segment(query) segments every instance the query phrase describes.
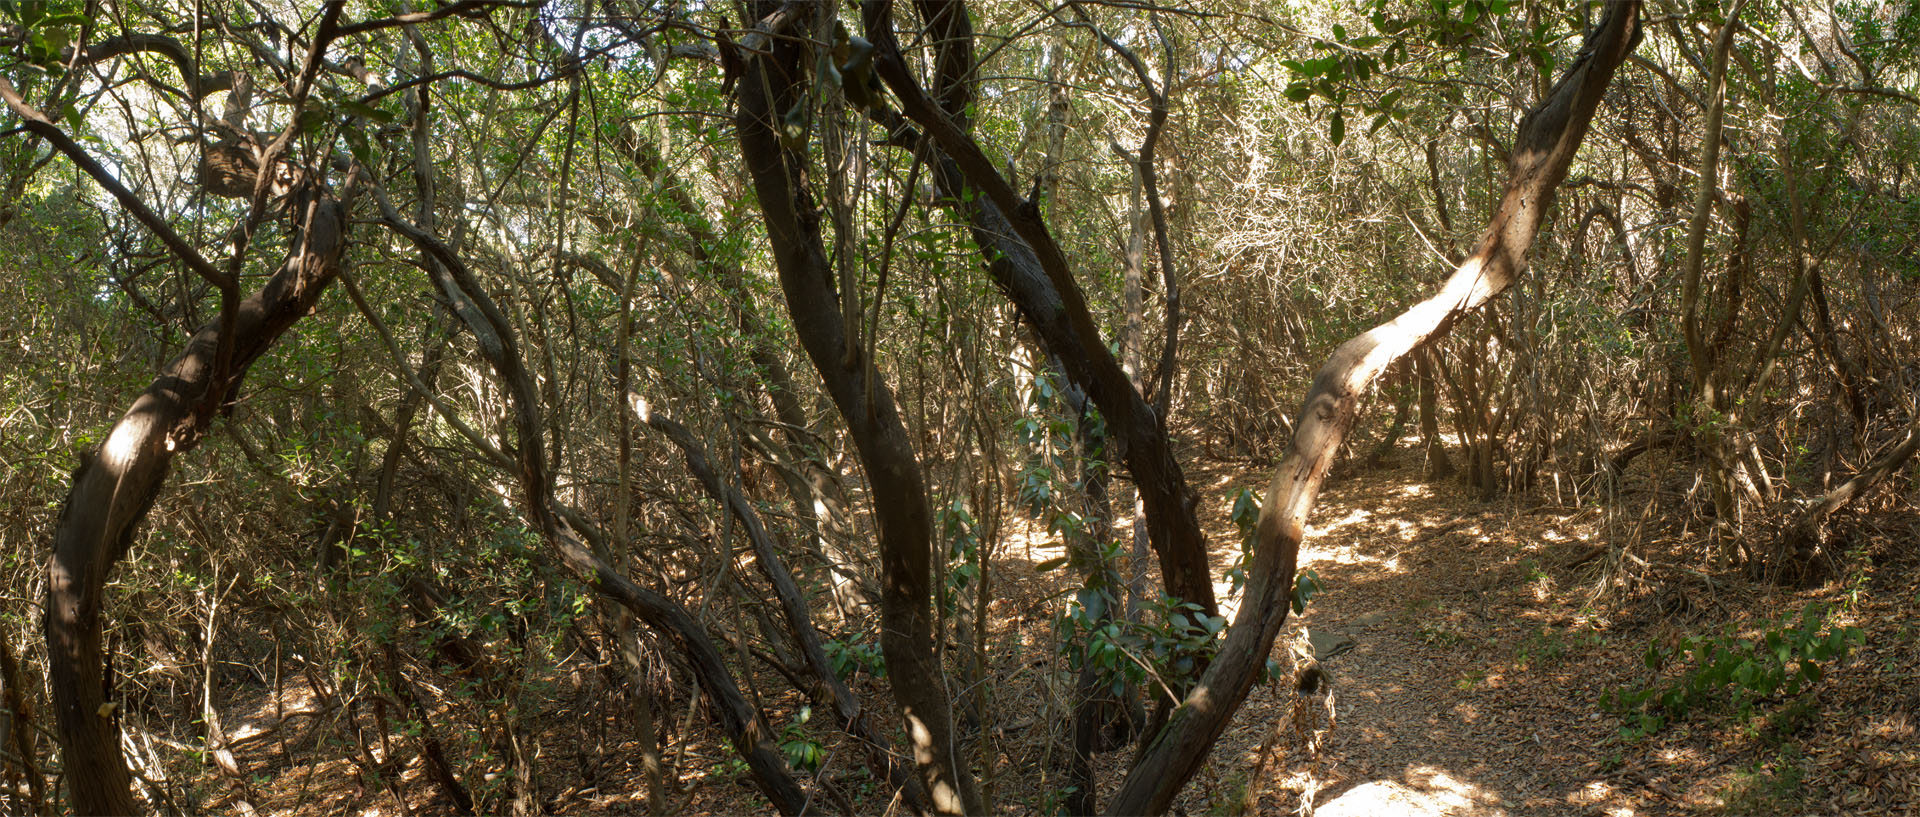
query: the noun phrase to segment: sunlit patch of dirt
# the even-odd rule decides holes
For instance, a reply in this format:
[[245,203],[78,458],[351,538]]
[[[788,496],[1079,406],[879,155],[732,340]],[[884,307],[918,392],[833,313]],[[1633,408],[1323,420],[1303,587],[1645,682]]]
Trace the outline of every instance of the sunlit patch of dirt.
[[[1615,584],[1617,558],[1602,513],[1518,496],[1480,502],[1452,483],[1427,483],[1410,460],[1351,474],[1328,485],[1299,562],[1320,577],[1324,593],[1289,626],[1341,634],[1358,642],[1351,651],[1325,662],[1339,720],[1318,757],[1292,753],[1261,782],[1267,795],[1248,813],[1279,814],[1356,792],[1398,804],[1318,813],[1494,815],[1655,815],[1677,813],[1909,813],[1920,797],[1920,749],[1912,713],[1920,709],[1913,662],[1920,632],[1892,609],[1919,598],[1912,543],[1920,525],[1899,522],[1883,533],[1882,556],[1860,578],[1873,591],[1849,594],[1841,584],[1794,594],[1699,572],[1698,527],[1655,515],[1621,526],[1643,566],[1634,582]],[[1838,605],[1849,598],[1855,606],[1835,619],[1869,630],[1868,647],[1833,668],[1812,698],[1821,716],[1786,737],[1709,712],[1645,739],[1622,740],[1620,718],[1599,705],[1601,693],[1646,680],[1642,655],[1650,639],[1717,632],[1724,622],[1783,615],[1815,601]],[[1256,765],[1239,750],[1286,716],[1298,695],[1277,687],[1249,700],[1204,773],[1184,798],[1190,813],[1223,813]],[[1685,618],[1671,619],[1647,606],[1673,595],[1685,599]],[[1441,780],[1458,782],[1461,796],[1419,798]],[[1648,483],[1635,499],[1659,498]]]
[[[1654,513],[1639,519],[1516,496],[1480,501],[1454,483],[1425,481],[1410,450],[1380,468],[1344,473],[1325,490],[1299,561],[1325,588],[1274,646],[1283,677],[1257,687],[1177,804],[1190,815],[1287,814],[1313,803],[1323,815],[1444,815],[1460,817],[1789,813],[1913,814],[1920,787],[1920,628],[1910,620],[1920,589],[1920,521],[1895,515],[1863,522],[1856,535],[1864,565],[1855,578],[1818,590],[1789,593],[1699,571],[1698,524]],[[955,688],[956,718],[982,781],[1003,814],[1032,814],[1059,803],[1069,745],[1072,675],[1058,646],[1055,617],[1078,583],[1069,569],[1037,569],[1066,555],[1059,536],[1016,512],[1006,519],[990,572],[982,684]],[[1813,713],[1786,733],[1705,715],[1646,738],[1622,740],[1619,718],[1598,705],[1603,691],[1644,681],[1647,643],[1848,598],[1842,620],[1868,631],[1868,641],[1813,693]],[[255,804],[263,814],[446,814],[403,735],[365,741],[377,766],[392,752],[399,787],[384,787],[346,758],[353,732],[339,709],[289,680],[276,703],[271,689],[236,695],[227,708],[228,727],[246,773],[264,781]],[[579,695],[606,704],[594,712],[566,705],[539,719],[543,809],[579,815],[645,812],[639,748],[622,694],[595,688]],[[702,709],[688,710],[682,687],[670,709],[671,814],[765,813],[766,809]],[[1242,488],[1260,492],[1271,471],[1239,464],[1199,463],[1191,471],[1224,613],[1238,612],[1225,572],[1241,545],[1229,511]],[[819,775],[863,814],[889,808],[847,740],[824,736],[826,761]],[[1323,662],[1328,681],[1310,697],[1296,691],[1290,675],[1311,631],[1351,639],[1352,648]],[[884,729],[898,731],[887,683],[859,672],[850,684]],[[771,674],[755,679],[779,730],[805,702]],[[1109,787],[1123,777],[1130,747],[1096,756],[1097,778]],[[1625,540],[1645,566],[1624,584],[1615,542]],[[1633,485],[1633,503],[1660,496],[1648,480]],[[1124,511],[1113,535],[1129,536]]]

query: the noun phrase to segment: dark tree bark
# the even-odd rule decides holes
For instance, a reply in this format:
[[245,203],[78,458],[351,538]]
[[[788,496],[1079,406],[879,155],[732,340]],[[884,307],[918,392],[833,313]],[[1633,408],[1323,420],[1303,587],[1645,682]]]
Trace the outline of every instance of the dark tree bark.
[[1423,449],[1425,453],[1426,473],[1429,480],[1441,480],[1451,477],[1455,471],[1440,432],[1438,398],[1439,384],[1434,370],[1433,357],[1439,353],[1436,349],[1428,348],[1416,352],[1415,366],[1418,383],[1418,399]]
[[1199,604],[1207,615],[1218,615],[1204,539],[1195,515],[1197,499],[1172,453],[1164,419],[1137,390],[1101,335],[1065,256],[1042,219],[1037,204],[1020,196],[975,141],[956,101],[970,98],[972,33],[965,4],[956,0],[921,0],[916,5],[935,33],[937,84],[931,96],[904,63],[894,31],[891,1],[873,0],[863,5],[864,29],[876,48],[874,70],[899,98],[903,114],[919,126],[943,155],[936,163],[936,177],[948,197],[960,210],[989,259],[989,272],[1065,370],[1067,377],[1090,396],[1103,414],[1146,509],[1149,533],[1170,595]]
[[1611,2],[1579,55],[1539,105],[1522,121],[1511,158],[1505,194],[1478,246],[1433,297],[1415,305],[1396,318],[1341,345],[1319,371],[1307,395],[1291,441],[1267,493],[1256,534],[1255,553],[1240,614],[1213,664],[1139,759],[1108,807],[1109,815],[1163,814],[1184,784],[1196,772],[1250,690],[1288,613],[1298,554],[1308,516],[1368,384],[1389,365],[1509,287],[1526,268],[1526,254],[1613,75],[1639,40],[1639,2]]
[[743,528],[762,575],[772,587],[790,633],[813,680],[811,693],[817,704],[833,709],[843,729],[861,743],[873,768],[882,771],[900,793],[904,804],[918,814],[926,811],[926,794],[912,772],[894,761],[889,749],[892,743],[872,725],[850,688],[834,673],[811,617],[803,593],[778,553],[773,539],[747,497],[740,489],[722,479],[713,468],[704,444],[683,425],[656,412],[641,416],[642,421],[671,440],[682,451],[688,471],[711,498],[721,503]]
[[619,604],[668,639],[687,657],[703,690],[713,699],[713,710],[723,730],[752,771],[755,783],[782,814],[799,814],[809,801],[773,741],[773,732],[743,694],[705,630],[684,607],[669,598],[635,584],[602,559],[570,529],[560,523],[563,510],[555,503],[544,451],[537,394],[508,322],[459,256],[435,236],[406,221],[382,198],[380,202],[386,224],[415,244],[422,254],[424,265],[455,313],[475,336],[477,346],[501,382],[513,414],[515,447],[500,447],[492,452],[512,451],[503,461],[519,482],[527,520],[583,582],[601,596]]
[[1920,451],[1920,421],[1909,427],[1903,440],[1875,457],[1855,475],[1831,491],[1784,530],[1768,559],[1757,563],[1759,570],[1778,582],[1791,585],[1811,584],[1832,575],[1838,558],[1827,544],[1826,521],[1885,479],[1898,471]]
[[[307,315],[338,271],[347,231],[345,203],[315,182],[295,192],[294,244],[285,262],[260,290],[241,302],[233,315],[232,334],[223,339],[219,318],[202,327],[109,432],[105,443],[77,469],[54,536],[45,622],[56,714],[73,806],[81,814],[128,814],[138,810],[130,789],[131,777],[120,751],[118,723],[107,697],[101,639],[105,580],[112,566],[126,553],[136,528],[163,485],[174,457],[191,449],[202,439],[216,410],[235,399],[245,371],[296,321]],[[218,377],[216,358],[223,342],[231,345],[232,371]]]
[[[249,367],[295,322],[308,313],[337,272],[348,229],[343,199],[351,199],[353,186],[339,199],[311,174],[296,174],[287,195],[292,237],[286,261],[258,292],[241,300],[235,274],[220,271],[50,119],[27,104],[4,78],[0,78],[0,98],[24,120],[24,130],[42,137],[112,194],[137,220],[154,232],[182,263],[218,288],[223,298],[220,317],[201,327],[109,432],[104,445],[82,457],[53,536],[44,623],[56,718],[72,806],[82,814],[126,814],[136,812],[129,769],[120,751],[116,705],[110,702],[101,634],[107,573],[129,548],[134,532],[164,485],[173,457],[195,447],[210,427],[215,413],[232,402]],[[303,101],[322,54],[335,34],[342,3],[332,1],[325,6],[307,64],[292,93],[296,106]],[[287,145],[284,137],[265,152],[269,162],[277,164]],[[255,185],[255,215],[265,188]],[[236,270],[243,257],[237,251],[232,264]]]
[[[837,288],[823,242],[817,206],[807,186],[807,157],[781,141],[786,113],[805,101],[805,62],[812,54],[801,44],[784,39],[771,42],[768,56],[748,55],[735,95],[742,155],[754,186],[796,333],[846,424],[868,475],[879,532],[883,578],[881,645],[915,759],[934,811],[943,814],[979,814],[987,811],[954,736],[947,690],[935,656],[931,598],[931,516],[922,470],[891,393],[867,358],[872,351],[848,340],[852,331],[842,316],[845,281]],[[762,1],[752,7],[762,20],[797,7]],[[814,9],[801,5],[802,16],[810,18]]]
[[[97,182],[161,240],[182,263],[221,292],[220,317],[201,327],[109,432],[105,443],[82,458],[54,532],[44,619],[49,671],[72,806],[81,814],[122,814],[136,811],[129,770],[120,751],[116,706],[109,702],[101,638],[106,576],[131,545],[133,533],[163,486],[174,456],[193,449],[209,430],[215,413],[232,403],[248,369],[296,321],[308,314],[338,272],[347,232],[346,202],[351,200],[360,170],[349,168],[347,190],[337,197],[310,171],[256,178],[252,205],[226,272],[217,268],[47,116],[28,105],[5,78],[0,78],[0,98],[24,120],[23,130],[44,138]],[[291,237],[287,258],[259,291],[242,300],[237,284],[248,241],[270,187],[284,193]],[[323,5],[304,66],[292,84],[289,103],[302,108],[330,43],[340,35],[341,0]],[[291,126],[260,154],[263,165],[281,167],[296,126]],[[100,47],[146,51],[165,50],[159,35],[138,35],[118,47],[111,40]],[[196,90],[207,83],[180,65]],[[186,53],[176,41],[173,54]]]

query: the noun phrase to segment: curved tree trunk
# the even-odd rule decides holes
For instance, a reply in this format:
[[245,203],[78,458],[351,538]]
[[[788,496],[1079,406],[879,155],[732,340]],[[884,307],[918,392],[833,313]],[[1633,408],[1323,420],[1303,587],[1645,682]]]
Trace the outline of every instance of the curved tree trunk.
[[129,771],[121,754],[115,709],[107,699],[101,638],[105,581],[110,568],[126,553],[135,529],[163,486],[173,457],[194,447],[204,435],[215,411],[233,400],[247,368],[297,320],[307,315],[336,274],[348,232],[345,204],[316,184],[296,193],[293,249],[274,277],[236,308],[230,337],[233,372],[219,377],[215,359],[223,342],[220,318],[202,327],[108,433],[105,443],[79,466],[56,528],[49,570],[45,626],[55,707],[74,810],[82,814],[122,814],[136,812]]
[[1783,531],[1769,558],[1756,564],[1777,582],[1794,585],[1804,585],[1829,577],[1836,557],[1827,546],[1825,526],[1826,520],[1896,472],[1920,451],[1920,421],[1909,427],[1903,440],[1874,458],[1851,478],[1834,489],[1802,514]]
[[1290,593],[1307,517],[1368,384],[1390,364],[1509,287],[1525,269],[1527,251],[1615,70],[1639,41],[1639,2],[1612,2],[1577,59],[1520,126],[1504,196],[1475,252],[1455,270],[1438,294],[1415,305],[1396,318],[1342,344],[1319,371],[1307,395],[1291,442],[1267,492],[1257,531],[1256,549],[1241,612],[1214,662],[1140,759],[1107,809],[1116,816],[1165,813],[1176,794],[1199,768],[1253,685],[1290,609]]
[[[807,157],[782,142],[783,112],[806,103],[805,65],[812,53],[800,43],[778,39],[767,56],[749,56],[736,91],[737,123],[744,162],[752,179],[796,333],[845,422],[866,469],[879,530],[883,579],[881,645],[918,770],[936,814],[979,814],[987,811],[954,736],[948,695],[935,656],[931,597],[932,533],[930,508],[920,465],[892,395],[868,360],[872,350],[849,338],[859,327],[848,326],[841,310],[850,300],[849,281],[837,282],[823,245],[816,205],[806,185]],[[813,8],[761,1],[753,7],[762,20],[795,7],[811,19]]]
[[635,584],[594,553],[591,548],[559,520],[567,513],[553,498],[552,478],[547,468],[537,392],[507,320],[454,251],[436,237],[405,221],[382,196],[380,202],[386,224],[415,244],[432,279],[476,340],[477,346],[500,380],[513,415],[514,438],[518,444],[509,457],[499,448],[487,448],[491,459],[512,470],[520,486],[526,519],[580,579],[602,597],[619,604],[667,638],[688,658],[703,690],[714,700],[713,710],[723,730],[752,771],[755,783],[782,814],[801,814],[809,801],[773,741],[773,732],[743,694],[703,627],[683,606],[665,596]]
[[929,38],[937,51],[934,89],[930,95],[908,68],[895,35],[891,2],[877,0],[862,5],[863,26],[875,46],[874,71],[900,99],[902,113],[919,126],[941,154],[934,163],[942,191],[965,219],[987,260],[990,275],[1062,365],[1068,378],[1087,393],[1101,411],[1145,507],[1150,541],[1158,554],[1163,580],[1170,594],[1200,605],[1207,615],[1218,615],[1204,536],[1194,515],[1198,500],[1172,452],[1164,417],[1139,392],[1100,332],[1065,254],[1042,219],[1038,203],[1021,197],[971,135],[964,111],[975,69],[969,16],[963,0],[919,0],[915,5],[935,36]]
[[688,470],[712,499],[720,503],[741,525],[763,576],[772,588],[789,630],[814,681],[809,692],[819,706],[832,708],[842,728],[861,744],[873,769],[881,771],[899,793],[904,804],[915,814],[926,812],[926,796],[916,777],[892,758],[891,741],[875,729],[851,689],[834,672],[815,627],[801,589],[779,555],[773,539],[745,493],[725,480],[714,470],[704,444],[683,425],[654,411],[641,415],[641,420],[680,447]]

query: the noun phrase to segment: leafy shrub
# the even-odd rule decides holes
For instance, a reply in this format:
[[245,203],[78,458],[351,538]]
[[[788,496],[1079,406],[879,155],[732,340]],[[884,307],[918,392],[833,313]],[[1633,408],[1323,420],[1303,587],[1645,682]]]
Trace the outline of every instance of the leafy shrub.
[[782,733],[781,748],[789,764],[795,769],[810,773],[818,770],[824,758],[824,750],[820,742],[806,730],[805,725],[811,718],[812,710],[810,706],[803,706],[796,714],[793,721],[784,726]]
[[849,680],[855,671],[864,671],[876,678],[885,678],[887,674],[884,658],[878,646],[869,642],[864,634],[847,639],[831,639],[821,645],[836,675],[843,680]]
[[[1601,696],[1601,705],[1621,715],[1626,721],[1620,733],[1630,739],[1655,733],[1699,708],[1719,706],[1748,721],[1759,703],[1798,696],[1824,677],[1823,663],[1840,659],[1865,640],[1862,630],[1852,626],[1829,626],[1827,610],[1819,605],[1807,605],[1797,617],[1765,621],[1758,639],[1738,638],[1731,626],[1719,636],[1687,636],[1670,648],[1650,642],[1643,659],[1654,679],[1639,687],[1610,690]],[[1682,663],[1680,671],[1662,677],[1666,668]]]

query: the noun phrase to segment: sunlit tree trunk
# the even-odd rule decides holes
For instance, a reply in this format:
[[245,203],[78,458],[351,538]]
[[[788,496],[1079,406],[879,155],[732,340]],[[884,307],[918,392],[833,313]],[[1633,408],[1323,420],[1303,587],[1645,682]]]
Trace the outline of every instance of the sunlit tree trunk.
[[1267,491],[1256,533],[1256,543],[1242,607],[1217,658],[1136,763],[1107,809],[1109,815],[1163,814],[1175,795],[1198,769],[1252,687],[1289,612],[1296,562],[1310,510],[1369,383],[1386,367],[1508,288],[1525,270],[1528,250],[1614,73],[1639,42],[1639,2],[1611,2],[1577,58],[1520,125],[1504,195],[1475,251],[1459,266],[1437,294],[1339,347],[1317,374],[1295,426],[1297,430]]

